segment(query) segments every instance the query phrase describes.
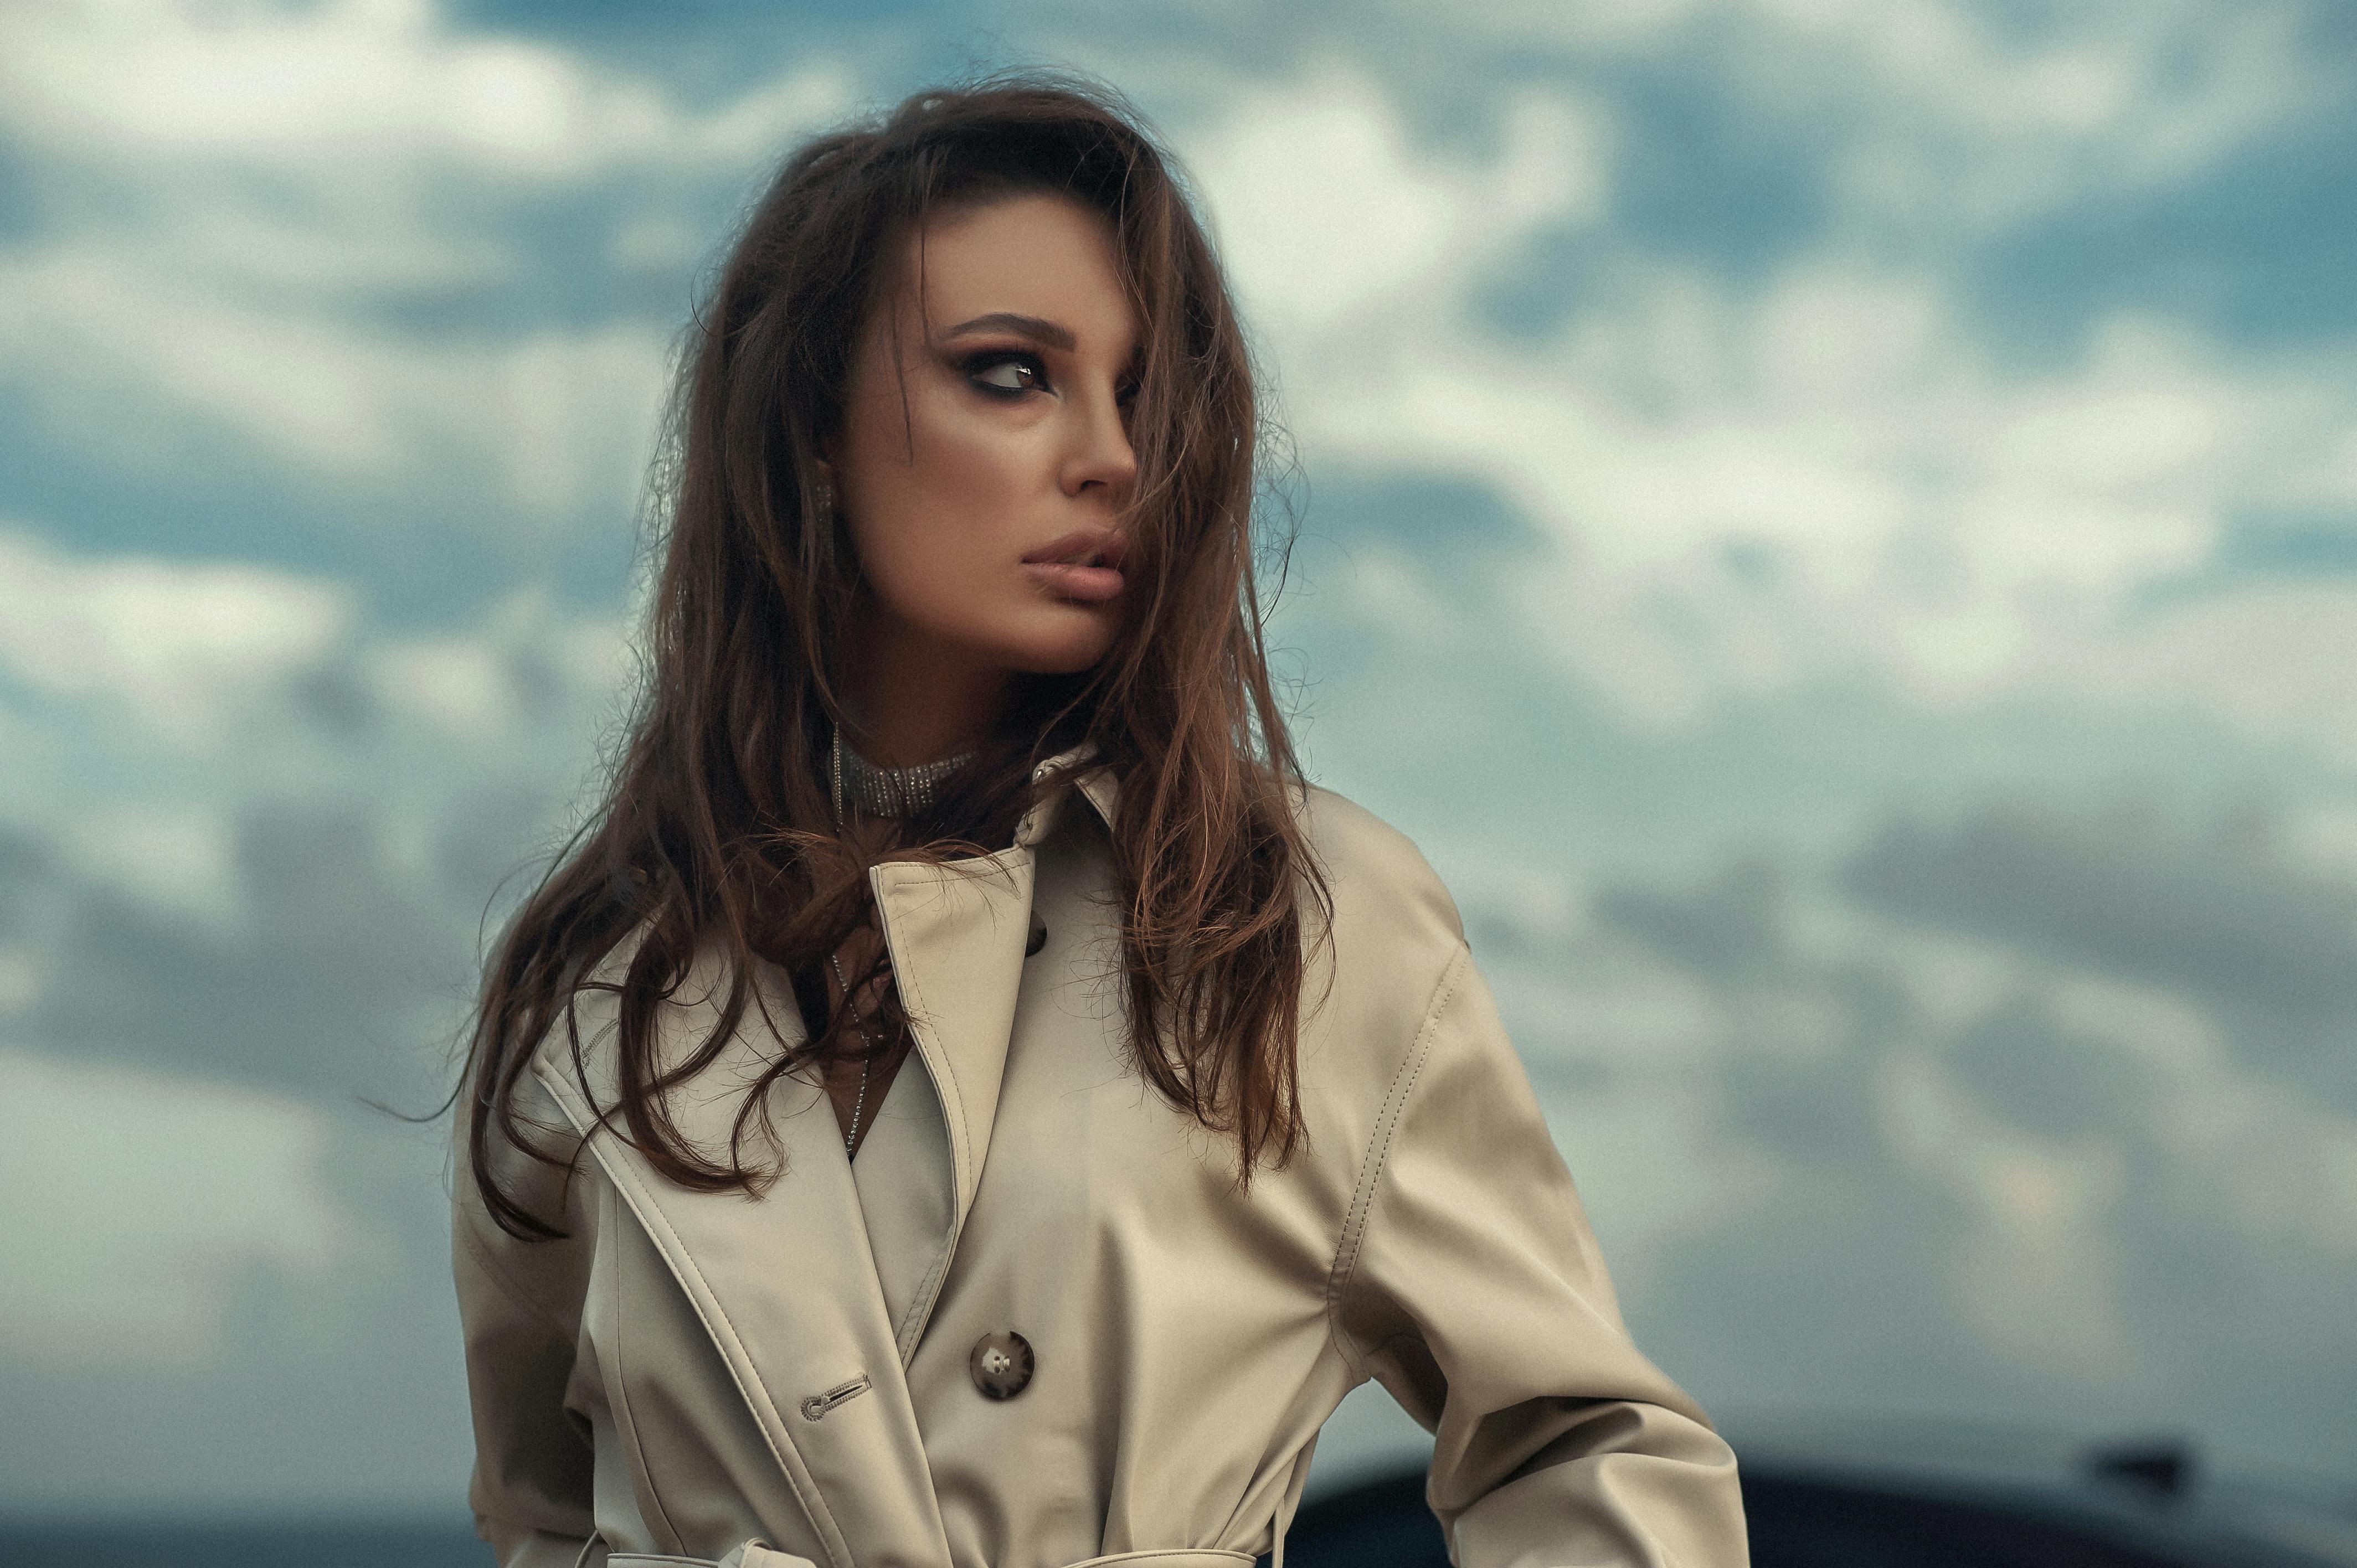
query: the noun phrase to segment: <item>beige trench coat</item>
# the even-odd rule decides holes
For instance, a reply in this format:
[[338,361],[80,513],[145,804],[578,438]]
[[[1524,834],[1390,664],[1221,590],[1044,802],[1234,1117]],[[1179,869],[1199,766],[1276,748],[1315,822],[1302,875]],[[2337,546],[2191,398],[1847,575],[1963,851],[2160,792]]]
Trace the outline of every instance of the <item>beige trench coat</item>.
[[[1442,884],[1409,839],[1335,793],[1313,789],[1301,809],[1334,891],[1334,940],[1315,961],[1300,1047],[1307,1150],[1235,1193],[1231,1148],[1172,1109],[1125,1065],[1107,828],[1118,806],[1113,776],[1100,768],[1042,800],[977,880],[903,861],[872,868],[877,908],[917,1041],[853,1167],[823,1092],[789,1078],[773,1105],[787,1170],[759,1198],[683,1190],[603,1132],[573,1185],[514,1158],[515,1180],[572,1238],[523,1245],[492,1225],[458,1158],[453,1248],[478,1448],[469,1497],[481,1531],[510,1568],[723,1562],[731,1568],[1043,1568],[1115,1562],[1145,1568],[1246,1568],[1291,1520],[1319,1426],[1349,1390],[1372,1376],[1437,1436],[1427,1493],[1461,1568],[1554,1564],[1744,1565],[1748,1559],[1734,1456],[1698,1408],[1631,1343],[1589,1227]],[[721,1149],[743,1084],[780,1042],[751,1010],[735,1040],[676,1107],[684,1133]],[[561,1027],[524,1079],[526,1113],[579,1133],[592,1115],[565,1064]],[[984,1337],[1013,1332],[1033,1348],[1032,1378],[1012,1399],[985,1397],[974,1354]],[[714,965],[665,1005],[658,1048],[682,1052],[709,1035]],[[610,995],[576,1000],[595,1090],[610,1081]],[[801,1015],[781,974],[758,976],[777,1029],[799,1036]],[[1046,766],[1085,765],[1085,744]]]

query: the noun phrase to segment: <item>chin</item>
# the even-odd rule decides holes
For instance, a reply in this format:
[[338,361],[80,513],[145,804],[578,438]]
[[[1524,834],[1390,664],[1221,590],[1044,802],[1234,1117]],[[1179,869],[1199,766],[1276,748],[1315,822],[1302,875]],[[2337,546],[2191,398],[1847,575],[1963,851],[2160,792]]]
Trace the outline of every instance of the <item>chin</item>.
[[1041,675],[1062,675],[1081,672],[1101,662],[1110,650],[1110,640],[1091,643],[1086,649],[1078,649],[1052,655],[1045,654],[1008,660],[1008,667],[1025,673]]
[[1001,646],[997,656],[1007,668],[1031,674],[1052,675],[1076,673],[1096,665],[1110,652],[1115,640],[1110,625],[1081,626],[1062,629],[1062,634],[1038,634]]

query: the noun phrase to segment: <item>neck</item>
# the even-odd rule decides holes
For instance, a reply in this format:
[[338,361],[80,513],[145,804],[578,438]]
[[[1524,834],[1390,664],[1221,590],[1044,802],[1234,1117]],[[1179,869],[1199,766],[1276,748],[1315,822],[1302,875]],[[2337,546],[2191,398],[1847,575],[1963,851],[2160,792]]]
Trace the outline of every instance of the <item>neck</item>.
[[944,759],[980,746],[988,736],[1006,694],[1007,671],[977,663],[970,652],[928,639],[871,616],[866,634],[856,640],[864,653],[848,674],[846,742],[869,762],[882,768],[899,768]]

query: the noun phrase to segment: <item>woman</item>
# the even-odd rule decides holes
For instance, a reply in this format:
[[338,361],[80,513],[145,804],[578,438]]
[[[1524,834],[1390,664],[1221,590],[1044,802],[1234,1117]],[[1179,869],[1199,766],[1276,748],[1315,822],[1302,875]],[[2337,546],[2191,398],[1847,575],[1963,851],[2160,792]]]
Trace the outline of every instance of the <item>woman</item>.
[[602,807],[503,934],[480,997],[456,1191],[454,1251],[478,1439],[471,1504],[503,1563],[1041,1568],[1108,1559],[1187,1568],[1238,1564],[1282,1541],[1320,1424],[1351,1386],[1373,1376],[1437,1435],[1428,1493],[1461,1564],[1743,1563],[1734,1459],[1698,1409],[1628,1340],[1590,1232],[1444,887],[1407,838],[1301,776],[1270,693],[1251,576],[1255,412],[1247,359],[1215,259],[1163,158],[1108,93],[1033,77],[912,98],[881,124],[817,139],[789,160],[736,243],[683,357],[646,694]]

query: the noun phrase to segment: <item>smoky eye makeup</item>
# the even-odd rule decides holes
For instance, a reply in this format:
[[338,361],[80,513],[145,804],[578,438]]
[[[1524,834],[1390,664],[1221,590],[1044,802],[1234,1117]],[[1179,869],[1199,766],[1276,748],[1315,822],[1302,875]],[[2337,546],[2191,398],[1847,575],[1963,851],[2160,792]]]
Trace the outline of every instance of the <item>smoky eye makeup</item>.
[[1010,401],[1023,397],[1034,390],[1051,390],[1044,364],[1037,355],[1024,350],[993,348],[961,356],[956,365],[972,385],[987,395]]

